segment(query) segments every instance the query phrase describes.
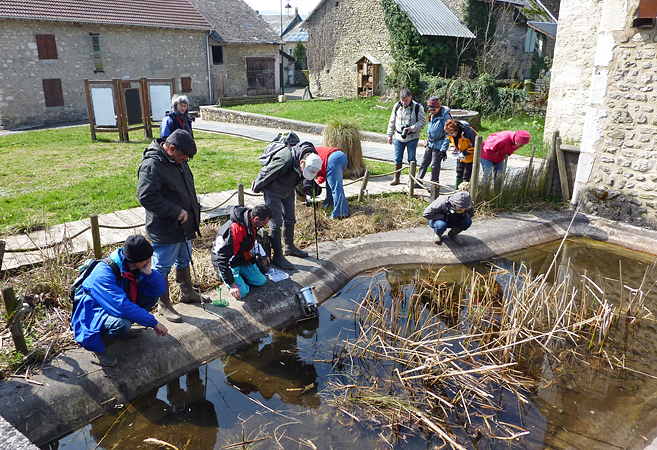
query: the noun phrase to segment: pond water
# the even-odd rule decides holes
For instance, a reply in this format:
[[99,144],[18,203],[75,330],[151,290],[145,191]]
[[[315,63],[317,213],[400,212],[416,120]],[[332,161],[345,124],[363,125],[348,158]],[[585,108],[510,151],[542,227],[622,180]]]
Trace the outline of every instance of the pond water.
[[[182,377],[144,395],[131,404],[103,416],[42,449],[146,449],[159,447],[143,440],[157,438],[181,449],[244,448],[230,444],[250,442],[245,448],[384,449],[439,449],[443,443],[440,439],[406,429],[394,432],[374,416],[357,416],[331,402],[335,391],[328,388],[337,377],[344,382],[347,375],[332,364],[339,343],[358,334],[353,310],[374,283],[389,293],[409,290],[409,280],[422,275],[419,268],[395,268],[387,271],[361,275],[321,306],[319,318],[301,322],[295,327],[272,333],[251,347],[208,363]],[[456,434],[464,448],[481,449],[524,448],[597,449],[641,448],[643,437],[657,427],[657,381],[657,331],[654,317],[647,317],[636,327],[632,327],[629,339],[614,344],[621,352],[626,370],[616,370],[615,353],[570,352],[565,366],[554,365],[545,358],[538,358],[523,368],[523,374],[534,380],[522,393],[529,401],[523,402],[505,388],[491,392],[499,408],[494,419],[530,432],[514,439],[501,440],[470,433]],[[608,300],[619,302],[621,269],[623,285],[637,288],[654,258],[648,255],[585,239],[573,239],[566,242],[558,262],[576,279],[585,274],[606,290]],[[533,274],[546,272],[559,245],[555,242],[501,257],[491,262],[498,267],[511,269],[523,263]],[[473,267],[449,267],[440,274],[445,281],[460,280],[464,271],[471,271]],[[654,311],[657,306],[657,293],[645,286],[647,310]],[[489,271],[490,265],[478,264],[476,271]],[[652,272],[647,284],[655,283],[656,272]]]

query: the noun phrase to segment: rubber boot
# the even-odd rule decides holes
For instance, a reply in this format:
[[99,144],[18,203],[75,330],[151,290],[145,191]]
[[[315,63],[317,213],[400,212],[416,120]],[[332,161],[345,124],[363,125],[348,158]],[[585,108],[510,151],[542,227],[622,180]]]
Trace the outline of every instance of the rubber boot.
[[394,175],[393,181],[390,182],[390,185],[393,186],[398,185],[400,182],[400,177],[401,173],[400,169],[402,168],[402,164],[395,164],[395,171],[396,171]]
[[171,305],[168,286],[168,281],[167,284],[167,289],[163,295],[159,299],[157,305],[158,309],[158,313],[163,316],[167,321],[177,323],[181,323],[182,319]]
[[308,257],[308,253],[298,248],[294,244],[294,224],[286,224],[283,231],[284,241],[285,244],[283,253],[285,256]]
[[457,190],[459,186],[463,181],[463,179],[457,177],[456,180],[455,186],[455,190]]
[[280,228],[270,233],[270,242],[272,249],[273,256],[272,259],[272,263],[280,268],[284,270],[293,270],[295,266],[285,258],[283,254],[281,239],[281,230]]
[[458,228],[454,227],[455,228],[451,228],[448,234],[448,235],[456,244],[461,245],[463,244],[463,240],[457,235],[462,232],[462,230]]
[[179,285],[181,292],[179,300],[184,303],[195,303],[210,302],[210,297],[199,294],[194,288],[191,276],[190,266],[180,269],[176,269],[176,280]]
[[105,352],[93,352],[96,357],[101,365],[105,367],[112,367],[118,365],[118,360],[116,356],[108,352],[108,348],[112,346],[116,341],[115,339],[101,338],[103,343],[105,346]]

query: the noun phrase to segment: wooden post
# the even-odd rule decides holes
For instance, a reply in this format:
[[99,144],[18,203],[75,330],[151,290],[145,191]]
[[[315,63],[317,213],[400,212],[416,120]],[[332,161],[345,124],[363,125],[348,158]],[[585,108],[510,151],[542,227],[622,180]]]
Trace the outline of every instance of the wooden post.
[[368,168],[365,172],[361,185],[358,200],[359,203],[364,201],[364,196],[367,186],[370,174],[370,170]]
[[552,141],[551,145],[550,152],[547,159],[547,172],[545,192],[546,197],[551,197],[554,180],[555,164],[557,158],[556,153],[557,137],[558,139],[560,134],[558,130],[555,130],[552,136]]
[[535,146],[532,146],[532,153],[530,159],[529,165],[527,170],[525,186],[524,191],[524,195],[520,197],[522,198],[521,199],[527,196],[528,188],[531,179],[533,174],[533,161],[535,154]]
[[416,164],[415,160],[410,162],[409,171],[409,196],[412,197],[414,196],[415,181],[414,181],[416,174]]
[[504,186],[506,175],[506,171],[508,164],[509,155],[507,154],[505,157],[503,169],[498,177],[494,177],[495,194],[498,198],[497,202],[498,206],[502,204],[502,193]]
[[479,175],[480,165],[483,140],[481,136],[476,136],[472,170],[470,184],[470,192],[473,202],[476,203],[477,193],[478,195]]
[[93,103],[88,79],[84,79],[84,83],[88,112],[90,128],[91,137],[93,141],[96,141],[95,118],[93,107]]
[[94,256],[97,260],[98,259],[102,258],[102,250],[100,233],[100,229],[98,220],[98,216],[96,214],[92,214],[90,217],[91,228],[93,244]]
[[148,81],[146,77],[141,77],[139,80],[140,91],[141,95],[142,109],[142,117],[144,128],[144,133],[146,138],[152,138],[152,126],[150,106],[150,96],[148,84]]
[[0,271],[2,270],[2,266],[4,254],[5,253],[6,243],[4,240],[0,240]]
[[430,203],[434,201],[438,196],[439,188],[439,186],[432,184],[430,187]]
[[15,316],[21,308],[18,304],[12,287],[8,286],[2,290],[2,294],[6,308],[8,321],[14,319],[11,328],[11,333],[16,349],[24,355],[28,353],[28,350],[23,333],[22,324],[19,316]]
[[556,143],[556,148],[557,164],[559,173],[560,183],[562,195],[564,202],[568,202],[570,199],[570,195],[564,154],[561,148],[561,138],[557,136]]
[[244,187],[243,183],[238,183],[238,191],[237,189],[238,195],[238,205],[241,206],[245,206]]

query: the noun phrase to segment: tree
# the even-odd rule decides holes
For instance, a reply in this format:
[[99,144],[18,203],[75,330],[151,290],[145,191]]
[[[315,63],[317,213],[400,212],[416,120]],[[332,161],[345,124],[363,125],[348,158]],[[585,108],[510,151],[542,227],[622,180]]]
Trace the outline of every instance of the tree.
[[292,55],[296,60],[296,69],[306,70],[308,69],[307,60],[307,53],[306,48],[301,41],[297,41],[295,48],[294,47]]

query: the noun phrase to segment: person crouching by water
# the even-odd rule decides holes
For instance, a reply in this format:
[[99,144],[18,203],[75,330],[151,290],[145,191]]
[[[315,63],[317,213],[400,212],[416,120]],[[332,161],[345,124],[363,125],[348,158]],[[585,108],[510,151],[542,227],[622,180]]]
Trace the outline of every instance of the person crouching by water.
[[120,280],[109,263],[99,262],[81,285],[82,294],[71,320],[75,340],[86,349],[94,353],[101,365],[109,367],[117,365],[118,361],[116,356],[108,353],[107,348],[128,333],[135,322],[146,327],[153,328],[158,336],[165,336],[168,332],[167,328],[155,319],[149,312],[167,288],[166,282],[159,272],[152,270],[151,263],[153,248],[143,235],[136,235],[127,237],[123,247],[114,251],[109,258],[119,268]]
[[270,262],[262,246],[257,240],[257,230],[267,225],[272,217],[272,212],[268,205],[260,204],[250,209],[240,206],[236,206],[231,210],[230,219],[219,230],[212,249],[211,256],[212,263],[224,282],[229,288],[232,296],[237,299],[243,299],[249,292],[249,285],[256,286],[261,286],[265,284],[266,278],[259,267],[268,266]]
[[461,245],[464,241],[457,235],[468,229],[472,223],[472,218],[475,212],[473,203],[469,192],[460,190],[448,196],[441,196],[432,202],[424,211],[423,217],[429,220],[429,226],[433,229],[436,234],[433,239],[436,244],[442,245],[442,236],[446,229],[450,228],[448,235],[456,244]]

